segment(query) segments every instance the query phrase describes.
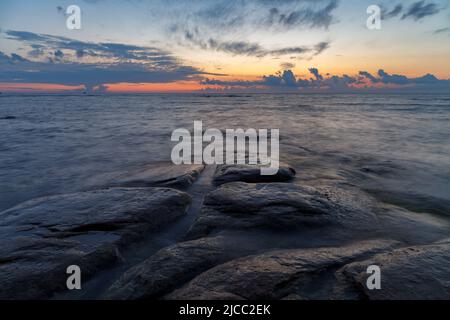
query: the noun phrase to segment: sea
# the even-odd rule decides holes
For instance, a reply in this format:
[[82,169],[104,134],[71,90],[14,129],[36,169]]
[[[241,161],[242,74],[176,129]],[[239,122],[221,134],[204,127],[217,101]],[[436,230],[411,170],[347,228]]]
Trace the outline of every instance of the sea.
[[174,142],[170,140],[173,129],[184,128],[192,131],[194,121],[203,121],[203,128],[232,129],[280,129],[280,159],[296,168],[299,179],[341,179],[370,194],[380,201],[400,206],[412,211],[450,218],[450,95],[398,94],[161,94],[91,95],[20,95],[3,93],[0,97],[0,212],[35,197],[88,190],[106,183],[111,176],[125,173],[153,163],[169,161]]

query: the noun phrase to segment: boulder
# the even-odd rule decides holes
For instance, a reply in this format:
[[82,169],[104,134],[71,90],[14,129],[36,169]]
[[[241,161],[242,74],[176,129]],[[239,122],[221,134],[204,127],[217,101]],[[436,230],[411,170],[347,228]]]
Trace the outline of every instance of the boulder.
[[[363,261],[350,263],[339,270],[336,277],[340,280],[341,296],[348,296],[351,294],[361,298],[375,300],[407,300],[430,299],[434,300],[441,299],[450,300],[450,239],[438,243],[419,246],[413,246],[394,250],[390,252],[382,253]],[[375,265],[380,267],[381,275],[381,290],[374,289],[369,290],[366,285],[366,281],[368,277],[367,268],[370,265]]]
[[184,286],[165,296],[166,299],[196,299],[200,300],[241,299],[262,300],[281,299],[311,299],[331,297],[336,280],[333,276],[335,270],[350,262],[390,249],[397,243],[391,241],[383,240],[371,240],[335,248],[297,249],[271,251],[263,254],[246,257],[230,261],[212,268],[196,277]]
[[257,165],[248,165],[244,164],[240,165],[221,165],[217,167],[213,180],[216,185],[220,185],[225,183],[239,181],[251,183],[270,182],[278,182],[289,181],[295,177],[296,171],[291,167],[285,164],[280,163],[279,171],[274,175],[261,175],[261,166]]
[[0,238],[2,245],[0,249],[0,299],[35,299],[46,298],[58,290],[65,289],[67,276],[66,269],[71,264],[80,266],[84,280],[120,256],[119,250],[134,241],[144,237],[149,230],[163,226],[184,214],[190,202],[190,196],[180,191],[163,188],[112,188],[107,189],[46,197],[32,200],[0,213]]
[[221,236],[217,236],[179,243],[161,250],[143,262],[132,268],[123,274],[108,290],[104,296],[105,299],[124,300],[133,299],[156,298],[163,296],[203,272],[216,265],[245,254],[248,251],[237,244],[235,240]]
[[222,230],[245,229],[268,229],[282,231],[339,224],[351,228],[363,228],[367,226],[372,227],[376,221],[376,217],[364,200],[358,199],[336,189],[320,189],[288,183],[251,184],[240,182],[235,182],[226,184],[211,192],[207,196],[201,213],[187,234],[187,239],[193,239],[205,236],[213,232]]
[[156,164],[152,164],[131,172],[120,175],[112,179],[110,185],[121,187],[153,187],[155,186],[162,187],[186,188],[189,186],[196,180],[204,168],[204,165],[176,165],[164,163],[158,163]]

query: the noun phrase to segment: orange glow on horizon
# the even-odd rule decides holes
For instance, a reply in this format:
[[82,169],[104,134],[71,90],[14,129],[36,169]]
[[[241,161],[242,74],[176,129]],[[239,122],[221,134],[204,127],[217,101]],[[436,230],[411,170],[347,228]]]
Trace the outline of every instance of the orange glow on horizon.
[[178,93],[189,92],[201,90],[205,88],[205,86],[195,81],[176,81],[178,82],[166,83],[127,83],[107,84],[108,92],[113,92],[117,93],[124,92],[144,92],[153,93],[164,92],[171,93],[169,92]]

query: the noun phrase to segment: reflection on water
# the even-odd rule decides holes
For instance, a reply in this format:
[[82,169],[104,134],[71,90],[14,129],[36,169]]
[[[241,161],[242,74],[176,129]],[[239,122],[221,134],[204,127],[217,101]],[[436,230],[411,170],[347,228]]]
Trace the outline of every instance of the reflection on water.
[[257,95],[131,95],[107,96],[0,96],[0,211],[37,196],[82,190],[101,184],[112,174],[127,171],[155,161],[169,161],[171,148],[170,135],[173,130],[181,127],[192,129],[194,120],[202,120],[205,128],[280,128],[281,160],[292,164],[305,182],[321,179],[341,179],[370,192],[383,201],[394,203],[414,211],[450,215],[450,96],[420,95],[376,95],[366,94],[344,95],[296,95],[292,94],[278,95],[261,94]]

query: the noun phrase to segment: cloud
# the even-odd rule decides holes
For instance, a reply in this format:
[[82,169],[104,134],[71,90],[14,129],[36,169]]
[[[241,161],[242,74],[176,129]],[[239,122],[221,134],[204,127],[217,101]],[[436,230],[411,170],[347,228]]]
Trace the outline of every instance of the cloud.
[[328,49],[330,46],[330,42],[321,42],[317,44],[316,44],[314,48],[316,52],[316,55],[320,54],[324,51]]
[[378,79],[370,73],[366,71],[359,71],[359,75],[368,79],[373,83],[375,83],[379,82],[379,79]]
[[61,15],[65,16],[65,9],[61,6],[57,6],[56,9],[57,13]]
[[372,84],[377,83],[390,84],[403,86],[408,87],[420,88],[425,89],[444,89],[450,92],[450,80],[441,80],[437,78],[431,74],[427,74],[423,76],[414,78],[410,78],[406,76],[402,75],[394,74],[390,74],[386,72],[381,68],[378,72],[378,77],[375,77],[369,73],[365,71],[360,71],[359,73],[363,78],[367,78]]
[[382,5],[382,19],[386,20],[397,17],[401,17],[402,20],[407,19],[412,19],[416,21],[420,20],[428,16],[432,16],[439,13],[442,9],[436,3],[432,2],[428,3],[424,0],[413,2],[408,8],[404,8],[404,3],[397,4],[389,10],[389,9]]
[[266,25],[270,27],[276,26],[277,27],[283,27],[288,29],[299,26],[306,26],[310,28],[321,28],[328,29],[334,20],[332,13],[338,6],[338,0],[332,0],[327,2],[324,7],[317,9],[309,6],[303,7],[298,10],[293,10],[273,7],[269,10],[269,14],[265,22]]
[[56,50],[54,53],[55,58],[60,59],[62,59],[64,57],[64,53],[60,50]]
[[316,80],[319,81],[323,80],[323,77],[319,72],[317,68],[310,68],[308,69],[310,73],[314,75]]
[[392,10],[388,11],[383,8],[382,13],[382,19],[386,20],[389,19],[396,17],[401,13],[403,9],[403,5],[401,4],[397,4]]
[[384,70],[380,69],[378,72],[379,77],[379,81],[383,83],[400,84],[408,84],[410,80],[408,77],[401,75],[399,75],[395,74],[391,75],[385,72]]
[[[263,30],[267,34],[275,36],[283,34],[287,31],[293,30],[327,29],[338,20],[334,16],[334,11],[339,5],[339,0],[256,0],[252,1],[232,0],[214,0],[210,1],[192,1],[188,6],[183,2],[176,4],[170,1],[171,9],[171,16],[165,16],[167,36],[176,41],[178,45],[189,47],[193,46],[203,50],[213,50],[236,54],[256,56],[262,56],[292,54],[303,54],[306,49],[311,52],[315,50],[321,52],[328,48],[329,42],[323,42],[314,49],[303,45],[291,45],[278,48],[268,48],[252,38],[254,34]],[[158,10],[154,15],[159,13],[166,14]]]
[[5,64],[14,65],[18,63],[24,62],[28,62],[28,60],[19,55],[14,53],[9,56],[4,53],[0,51],[0,64]]
[[178,64],[177,60],[168,52],[155,47],[147,47],[124,44],[116,43],[100,43],[84,42],[64,37],[33,33],[31,32],[9,30],[5,31],[6,39],[18,41],[33,48],[39,47],[41,52],[45,50],[50,54],[46,57],[51,57],[57,49],[62,52],[67,51],[78,58],[88,56],[97,58],[110,59],[122,62],[131,62],[129,61],[152,63],[155,65],[164,65],[169,66]]
[[243,41],[224,41],[222,42],[216,39],[210,38],[206,40],[202,40],[199,36],[198,31],[191,32],[187,31],[185,33],[185,40],[199,48],[206,50],[211,50],[223,52],[235,55],[242,55],[258,57],[259,58],[267,56],[275,56],[275,57],[287,55],[297,55],[310,54],[310,56],[314,56],[318,55],[330,47],[330,42],[320,42],[312,47],[306,46],[300,46],[276,48],[272,49],[265,48],[258,43]]
[[295,68],[295,64],[288,62],[284,62],[286,63],[281,63],[280,66],[282,69],[291,69]]
[[[0,51],[0,82],[35,83],[43,83],[73,85],[83,85],[87,88],[93,88],[105,84],[126,82],[131,83],[161,83],[192,79],[198,79],[205,73],[194,67],[185,65],[169,52],[153,47],[146,47],[115,43],[100,43],[84,42],[62,37],[19,31],[5,31],[7,39],[18,41],[24,46],[29,46],[28,56],[36,59],[32,61],[13,52],[10,56]],[[88,63],[80,60],[87,57],[96,58]]]
[[212,86],[211,90],[249,90],[283,92],[291,91],[336,92],[353,92],[370,90],[375,91],[397,90],[401,91],[408,90],[422,90],[428,92],[450,92],[450,80],[441,80],[430,74],[425,75],[417,78],[409,78],[402,75],[390,74],[381,69],[378,72],[376,77],[366,71],[360,71],[358,75],[354,76],[350,76],[345,74],[341,76],[335,75],[331,75],[323,76],[317,68],[312,67],[308,69],[313,77],[309,79],[301,78],[295,76],[292,70],[285,70],[272,75],[262,76],[261,80],[251,81],[226,81],[214,79],[207,79],[201,82],[207,86]]
[[433,32],[435,34],[442,34],[446,33],[450,34],[450,27],[445,27],[447,28],[442,28],[438,29]]
[[434,3],[428,3],[428,4],[423,0],[411,4],[406,13],[403,14],[402,19],[411,18],[415,20],[416,21],[420,20],[427,16],[431,16],[436,14],[440,12],[440,9],[438,5]]
[[338,6],[338,0],[278,0],[273,1],[267,0],[243,1],[239,0],[212,0],[214,1],[202,2],[198,8],[194,2],[189,8],[184,7],[185,13],[177,16],[177,19],[194,18],[197,25],[202,26],[216,27],[218,26],[225,31],[239,27],[249,28],[254,27],[261,27],[285,30],[301,26],[308,28],[328,28],[335,20],[333,16],[333,12]]
[[[122,83],[164,83],[195,78],[195,76],[201,74],[199,71],[191,67],[180,67],[175,70],[151,70],[146,68],[145,65],[133,63],[122,63],[106,65],[102,64],[59,63],[52,63],[32,62],[28,61],[21,63],[9,63],[9,66],[1,64],[0,82],[33,83],[43,83],[73,85],[83,85],[87,88],[92,88],[101,84]],[[16,58],[11,57],[10,60],[16,61]],[[3,63],[3,58],[0,62]]]

